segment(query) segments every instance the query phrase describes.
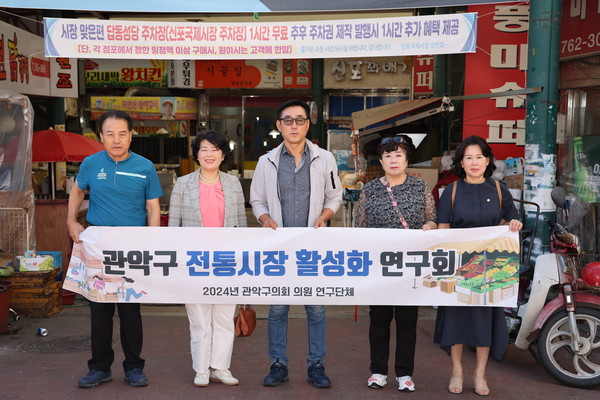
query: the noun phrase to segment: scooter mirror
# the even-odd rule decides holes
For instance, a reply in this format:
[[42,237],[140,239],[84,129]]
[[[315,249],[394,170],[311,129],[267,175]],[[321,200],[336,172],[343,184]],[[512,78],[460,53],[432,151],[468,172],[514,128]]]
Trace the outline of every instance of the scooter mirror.
[[565,208],[566,200],[566,194],[565,190],[561,187],[555,187],[551,192],[551,197],[555,205],[561,208]]

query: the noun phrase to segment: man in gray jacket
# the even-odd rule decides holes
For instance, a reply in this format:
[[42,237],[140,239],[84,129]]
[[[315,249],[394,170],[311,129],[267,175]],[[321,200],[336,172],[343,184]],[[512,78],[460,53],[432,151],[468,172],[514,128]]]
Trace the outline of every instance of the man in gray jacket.
[[[259,159],[251,185],[250,200],[254,214],[263,227],[275,229],[280,226],[285,227],[324,227],[342,204],[342,190],[334,155],[305,139],[310,126],[308,104],[298,100],[284,102],[277,110],[277,119],[276,124],[283,137],[283,143]],[[269,353],[271,360],[270,373],[264,379],[263,386],[278,386],[283,382],[288,380],[287,336],[289,305],[271,305],[269,309],[268,325]],[[306,305],[309,345],[307,362],[308,370],[308,381],[318,388],[327,388],[331,386],[331,382],[324,371],[326,324],[326,311],[324,306],[314,305]]]

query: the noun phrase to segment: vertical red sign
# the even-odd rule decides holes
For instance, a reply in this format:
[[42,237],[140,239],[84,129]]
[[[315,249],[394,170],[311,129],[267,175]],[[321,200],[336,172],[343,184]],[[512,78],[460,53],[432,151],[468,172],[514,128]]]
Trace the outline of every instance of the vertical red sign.
[[[469,12],[478,12],[477,51],[466,55],[465,80],[465,95],[471,95],[491,93],[522,89],[526,87],[527,58],[527,38],[529,23],[529,6],[522,3],[507,3],[503,4],[469,6]],[[520,157],[524,156],[525,132],[525,95],[513,95],[465,101],[463,128],[463,136],[476,135],[483,137],[490,144],[497,159],[503,159],[511,157]]]
[[70,71],[72,67],[69,58],[56,58],[55,61],[59,65],[61,70],[65,70],[63,72],[59,72],[55,84],[56,88],[65,89],[69,89],[73,87],[73,84],[71,80],[71,71]]
[[431,55],[414,56],[413,79],[413,91],[416,96],[420,96],[433,95],[434,60],[434,56]]

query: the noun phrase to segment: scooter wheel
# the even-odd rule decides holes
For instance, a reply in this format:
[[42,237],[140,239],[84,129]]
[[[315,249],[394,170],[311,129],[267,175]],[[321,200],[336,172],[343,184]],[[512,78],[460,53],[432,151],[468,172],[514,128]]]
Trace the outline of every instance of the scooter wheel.
[[581,388],[589,388],[600,384],[600,310],[586,307],[578,307],[575,315],[576,323],[580,339],[580,350],[576,353],[572,346],[572,335],[566,310],[562,310],[553,315],[543,326],[538,341],[538,346],[541,360],[546,370],[556,379],[569,386]]

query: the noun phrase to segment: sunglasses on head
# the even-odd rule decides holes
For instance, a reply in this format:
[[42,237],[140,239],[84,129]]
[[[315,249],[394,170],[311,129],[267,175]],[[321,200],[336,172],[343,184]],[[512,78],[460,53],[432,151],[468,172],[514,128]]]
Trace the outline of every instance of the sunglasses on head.
[[389,143],[394,142],[398,144],[405,143],[407,143],[406,139],[404,137],[400,136],[393,136],[389,137],[386,137],[382,139],[380,143],[381,145],[385,145]]

